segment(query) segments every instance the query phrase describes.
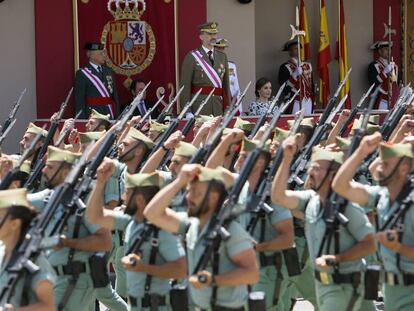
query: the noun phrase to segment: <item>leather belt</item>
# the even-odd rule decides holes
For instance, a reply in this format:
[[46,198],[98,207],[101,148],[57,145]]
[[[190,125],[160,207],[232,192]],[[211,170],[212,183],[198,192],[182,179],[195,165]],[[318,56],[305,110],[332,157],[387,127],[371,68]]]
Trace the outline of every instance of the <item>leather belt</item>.
[[405,286],[414,285],[414,274],[404,273],[399,274],[395,274],[390,272],[385,272],[384,275],[384,282],[392,286],[397,285],[401,285]]
[[58,275],[74,275],[86,272],[86,263],[78,261],[74,261],[69,265],[65,265],[53,266],[54,269]]
[[[160,306],[164,306],[168,303],[167,302],[166,296],[152,295],[146,295],[145,297],[141,299],[141,306],[144,308],[150,308],[152,303],[157,305]],[[134,297],[130,296],[128,296],[130,305],[134,307],[137,306],[138,306],[138,299]]]
[[335,273],[333,274],[324,272],[316,271],[314,273],[316,279],[321,282],[321,283],[326,285],[331,284],[353,284],[360,283],[361,281],[361,274],[360,272],[356,272],[347,274],[343,274]]

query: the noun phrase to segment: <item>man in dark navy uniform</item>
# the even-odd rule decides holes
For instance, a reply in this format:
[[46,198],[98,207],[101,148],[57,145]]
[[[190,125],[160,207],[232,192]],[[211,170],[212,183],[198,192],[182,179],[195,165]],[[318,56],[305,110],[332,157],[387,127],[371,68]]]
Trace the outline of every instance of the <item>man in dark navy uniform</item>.
[[80,118],[87,119],[91,108],[103,114],[110,114],[112,118],[116,117],[119,112],[119,104],[118,95],[116,87],[114,73],[109,67],[105,66],[106,54],[103,44],[97,43],[87,43],[84,48],[87,52],[89,63],[85,66],[77,71],[75,81],[75,90],[76,112],[77,113],[82,109],[82,114]]

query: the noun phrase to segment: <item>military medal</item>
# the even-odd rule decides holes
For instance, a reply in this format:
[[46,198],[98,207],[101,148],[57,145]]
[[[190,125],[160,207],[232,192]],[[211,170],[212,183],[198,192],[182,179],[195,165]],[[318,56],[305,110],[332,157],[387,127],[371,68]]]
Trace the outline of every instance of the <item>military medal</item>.
[[112,94],[113,92],[113,81],[112,76],[108,75],[107,74],[106,78],[109,92]]

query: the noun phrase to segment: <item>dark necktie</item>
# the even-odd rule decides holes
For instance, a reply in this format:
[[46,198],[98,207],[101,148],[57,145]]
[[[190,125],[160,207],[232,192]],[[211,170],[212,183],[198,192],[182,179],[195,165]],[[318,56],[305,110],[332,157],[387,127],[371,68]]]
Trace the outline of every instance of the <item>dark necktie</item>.
[[210,61],[212,65],[213,67],[214,65],[214,59],[212,53],[212,51],[208,51],[208,56]]

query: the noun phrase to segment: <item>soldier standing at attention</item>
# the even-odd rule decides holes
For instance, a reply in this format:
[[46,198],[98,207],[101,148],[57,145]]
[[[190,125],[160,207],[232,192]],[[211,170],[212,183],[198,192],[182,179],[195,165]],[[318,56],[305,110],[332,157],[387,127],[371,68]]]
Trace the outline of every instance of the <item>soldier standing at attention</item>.
[[209,101],[202,109],[201,114],[218,116],[223,114],[223,111],[229,104],[231,96],[230,91],[228,62],[226,54],[213,47],[217,38],[218,29],[217,28],[218,24],[214,22],[209,22],[199,26],[200,38],[202,42],[202,46],[188,53],[183,62],[182,68],[181,83],[184,87],[181,97],[181,109],[201,87],[202,92],[192,107],[194,113],[213,88],[215,88],[214,96]]
[[[389,55],[390,43],[387,41],[378,41],[371,45],[370,49],[378,52],[379,57],[374,61],[369,64],[368,69],[368,80],[370,84],[375,84],[376,87],[380,85],[379,94],[374,105],[374,109],[390,109],[392,105],[388,104],[389,90],[390,86],[397,82],[397,73],[398,69],[396,65],[393,61],[389,62]],[[392,48],[392,41],[391,46]]]
[[118,95],[115,83],[115,78],[113,72],[109,67],[105,66],[106,52],[104,49],[104,45],[99,43],[87,43],[84,48],[87,52],[89,63],[85,66],[77,71],[75,79],[75,91],[76,113],[82,110],[81,118],[87,119],[89,115],[89,109],[93,107],[97,111],[102,114],[110,114],[113,119],[119,112],[119,102]]
[[286,82],[287,84],[285,90],[284,89],[285,100],[289,100],[299,88],[300,90],[300,94],[298,94],[293,103],[293,106],[289,107],[287,113],[295,113],[304,107],[306,116],[313,112],[313,100],[314,94],[312,72],[312,65],[308,62],[304,61],[300,61],[300,67],[297,60],[299,60],[298,56],[300,52],[296,40],[291,40],[285,43],[283,51],[288,52],[290,59],[281,65],[279,69],[278,79],[280,85]]

